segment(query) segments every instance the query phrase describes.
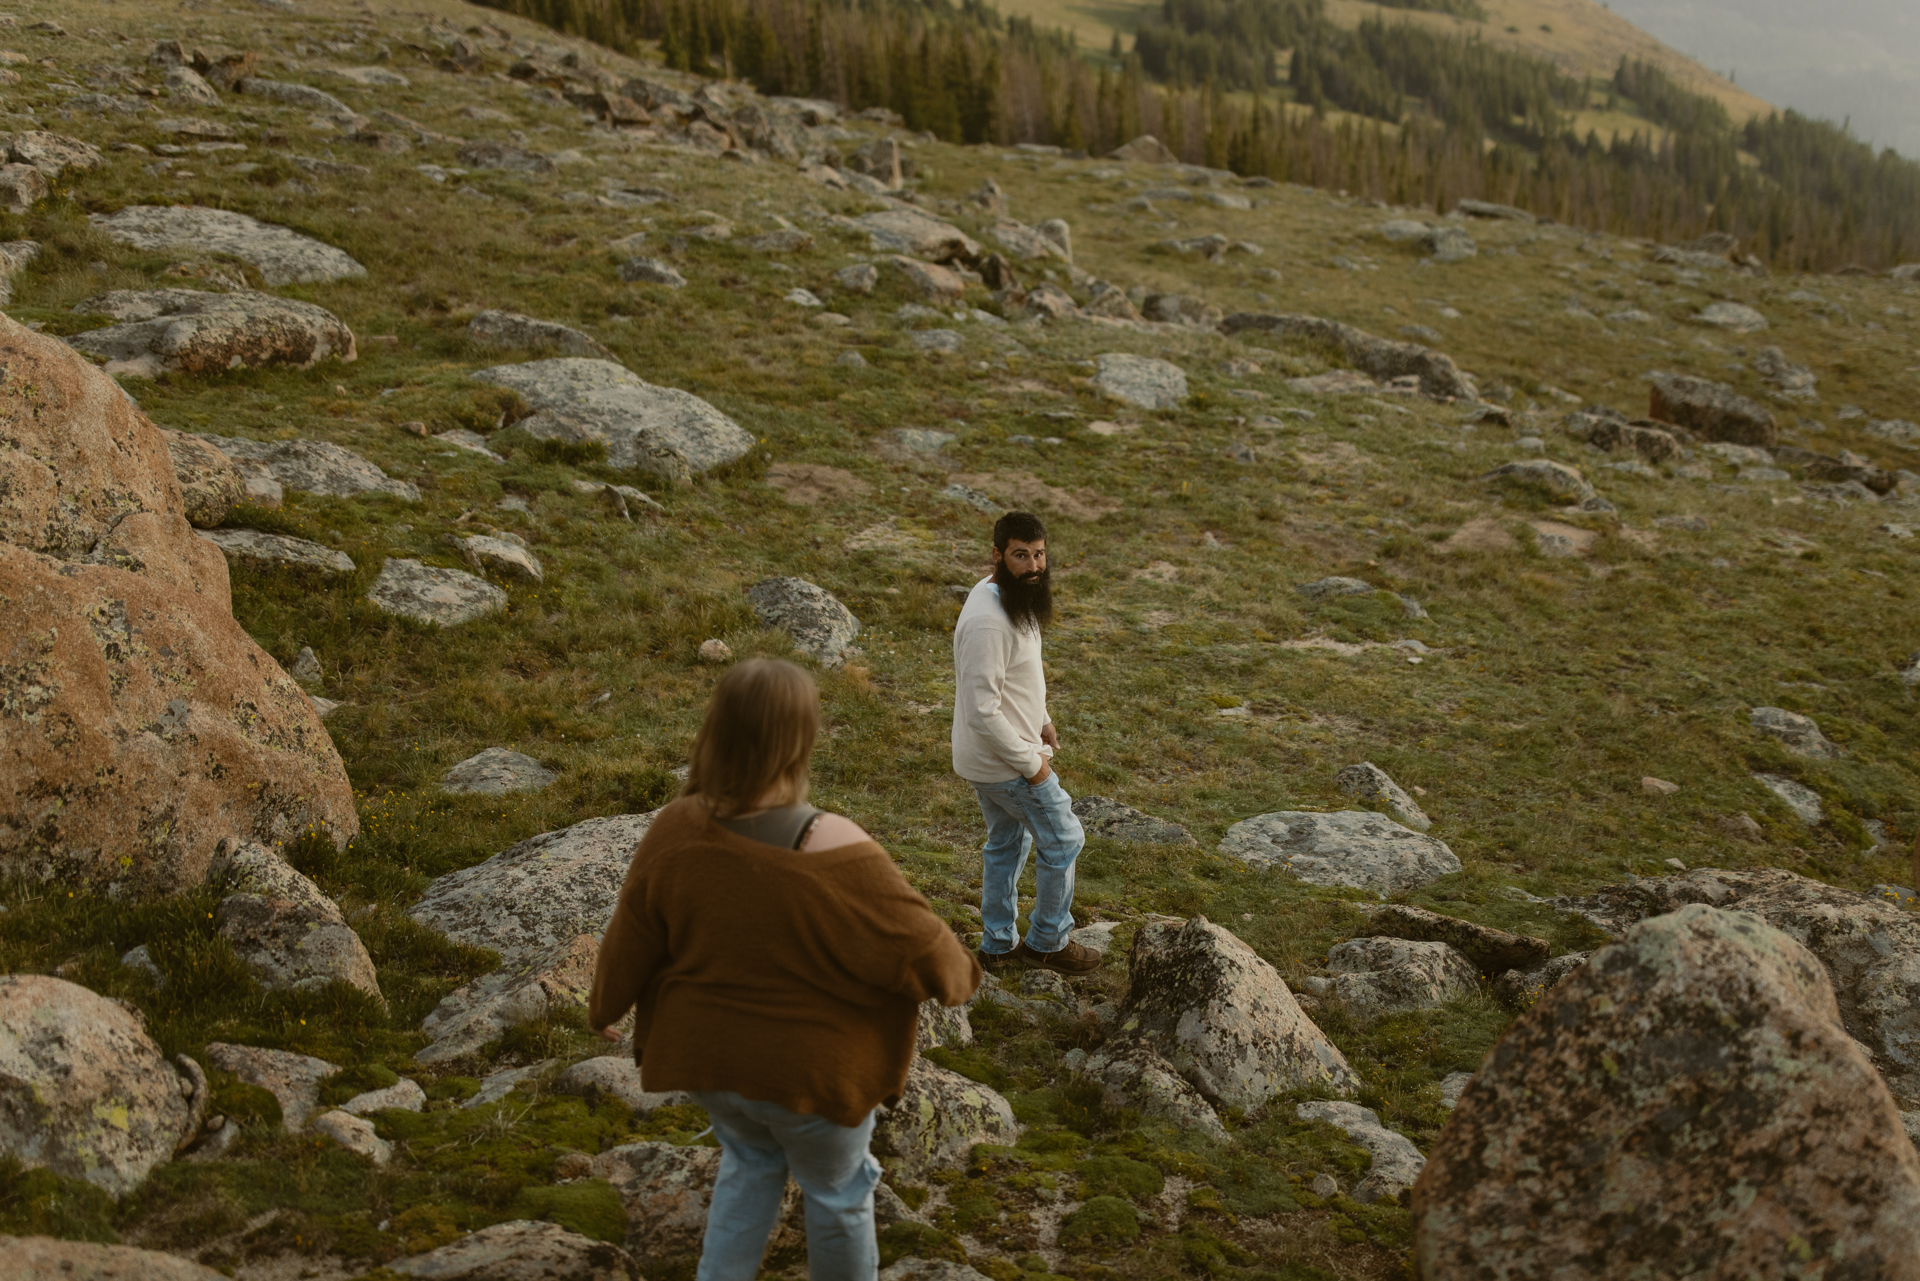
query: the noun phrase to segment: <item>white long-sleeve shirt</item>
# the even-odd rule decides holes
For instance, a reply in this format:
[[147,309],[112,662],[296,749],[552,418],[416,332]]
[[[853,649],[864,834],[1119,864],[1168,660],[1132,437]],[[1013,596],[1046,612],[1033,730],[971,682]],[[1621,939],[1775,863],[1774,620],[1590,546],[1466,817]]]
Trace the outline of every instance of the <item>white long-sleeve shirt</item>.
[[1044,760],[1040,732],[1049,722],[1039,629],[1015,627],[1001,606],[998,588],[989,576],[973,586],[954,631],[956,697],[952,730],[952,751],[954,772],[970,782],[1002,783],[1017,775],[1028,779],[1039,772]]

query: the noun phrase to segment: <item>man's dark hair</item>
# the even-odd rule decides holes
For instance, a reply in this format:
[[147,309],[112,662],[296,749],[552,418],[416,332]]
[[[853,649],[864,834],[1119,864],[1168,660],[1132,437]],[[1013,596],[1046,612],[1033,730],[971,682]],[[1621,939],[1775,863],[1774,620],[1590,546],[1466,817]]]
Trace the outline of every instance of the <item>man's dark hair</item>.
[[1046,534],[1044,523],[1032,513],[1021,511],[1009,511],[996,521],[993,532],[994,548],[1004,553],[1010,542],[1016,540],[1029,543],[1045,540]]

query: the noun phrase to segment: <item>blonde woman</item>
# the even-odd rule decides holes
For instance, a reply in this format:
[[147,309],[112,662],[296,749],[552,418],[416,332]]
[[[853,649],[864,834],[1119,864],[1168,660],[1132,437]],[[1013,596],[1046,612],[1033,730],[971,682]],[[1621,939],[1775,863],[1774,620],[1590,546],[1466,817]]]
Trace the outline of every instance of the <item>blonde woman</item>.
[[719,680],[692,752],[691,770],[683,795],[661,811],[637,850],[599,954],[589,1017],[601,1037],[618,1039],[609,1026],[635,1008],[634,1052],[648,1091],[689,1090],[709,1115],[722,1148],[697,1281],[753,1281],[791,1172],[803,1194],[812,1281],[871,1281],[879,1270],[872,1195],[882,1171],[868,1150],[877,1105],[898,1100],[913,1053],[918,1005],[929,998],[957,1006],[974,993],[983,973],[974,957],[903,878],[885,851],[854,822],[807,805],[809,759],[818,732],[818,690],[806,672],[788,662],[756,659],[736,665]]

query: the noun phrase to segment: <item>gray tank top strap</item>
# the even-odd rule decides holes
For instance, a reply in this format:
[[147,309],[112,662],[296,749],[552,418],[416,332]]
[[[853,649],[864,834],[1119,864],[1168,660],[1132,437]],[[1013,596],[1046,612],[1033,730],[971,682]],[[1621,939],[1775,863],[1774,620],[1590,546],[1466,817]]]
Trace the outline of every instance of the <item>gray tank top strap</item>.
[[716,820],[720,825],[736,835],[761,843],[784,849],[798,849],[814,822],[825,812],[805,803],[774,808],[749,817]]

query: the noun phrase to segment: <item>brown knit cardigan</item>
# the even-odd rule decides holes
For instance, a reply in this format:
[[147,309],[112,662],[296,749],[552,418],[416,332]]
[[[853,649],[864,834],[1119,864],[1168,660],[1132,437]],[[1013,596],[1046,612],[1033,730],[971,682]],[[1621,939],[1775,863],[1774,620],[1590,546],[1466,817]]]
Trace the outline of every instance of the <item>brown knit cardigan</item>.
[[712,820],[703,801],[689,796],[666,806],[639,845],[599,952],[589,1014],[593,1028],[604,1028],[635,1007],[634,1051],[647,1091],[730,1091],[853,1127],[879,1103],[898,1100],[914,1050],[918,1004],[932,997],[951,1007],[969,999],[982,980],[979,962],[904,879],[885,851],[871,840],[813,853],[782,849],[733,834]]

